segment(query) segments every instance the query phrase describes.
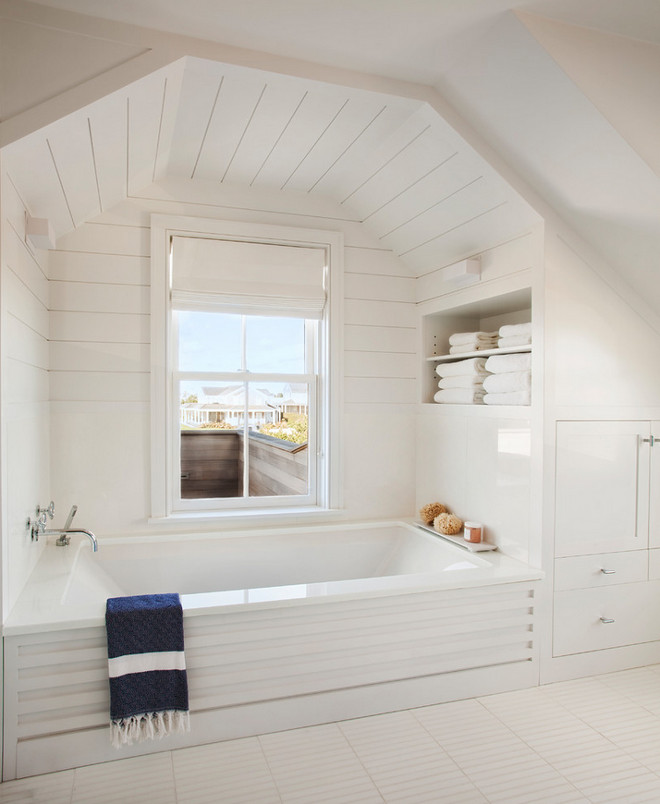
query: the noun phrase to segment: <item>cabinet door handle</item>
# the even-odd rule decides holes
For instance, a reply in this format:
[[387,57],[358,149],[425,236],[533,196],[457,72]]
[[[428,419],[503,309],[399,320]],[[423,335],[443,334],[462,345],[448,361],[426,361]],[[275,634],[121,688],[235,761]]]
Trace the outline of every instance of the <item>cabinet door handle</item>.
[[616,574],[616,570],[614,569],[609,569],[601,568],[600,572],[603,574],[608,575]]
[[657,439],[652,435],[648,438],[642,438],[642,443],[649,443],[651,447],[653,447]]
[[615,622],[615,619],[611,618],[604,617],[600,617],[600,619],[601,623],[606,624],[610,624]]

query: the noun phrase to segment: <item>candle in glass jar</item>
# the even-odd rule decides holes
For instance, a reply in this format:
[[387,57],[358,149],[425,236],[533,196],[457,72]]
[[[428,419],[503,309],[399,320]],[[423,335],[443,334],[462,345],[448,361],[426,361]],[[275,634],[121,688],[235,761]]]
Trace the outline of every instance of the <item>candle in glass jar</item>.
[[464,524],[464,537],[466,541],[473,543],[480,543],[482,540],[482,525],[479,523],[466,521]]

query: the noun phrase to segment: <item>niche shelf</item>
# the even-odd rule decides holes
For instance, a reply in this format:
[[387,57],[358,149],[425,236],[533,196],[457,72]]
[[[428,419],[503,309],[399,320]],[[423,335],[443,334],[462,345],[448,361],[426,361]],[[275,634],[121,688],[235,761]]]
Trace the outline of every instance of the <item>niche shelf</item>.
[[485,357],[498,354],[513,354],[531,352],[531,345],[524,346],[500,348],[496,348],[488,350],[481,350],[458,355],[452,354],[436,355],[425,358],[426,360],[435,364],[447,362],[453,362],[474,357]]
[[[422,317],[421,325],[422,335],[423,363],[422,402],[430,404],[439,409],[460,407],[472,410],[502,410],[503,406],[467,405],[448,405],[435,403],[432,398],[438,387],[438,378],[434,369],[439,363],[454,362],[474,357],[487,357],[491,355],[531,352],[532,345],[484,350],[457,355],[449,354],[449,338],[453,333],[480,331],[495,331],[505,324],[525,323],[532,320],[532,301],[531,286],[498,293],[496,282],[490,295],[484,295],[483,288],[479,288],[479,298],[470,299],[469,289],[463,293],[441,298],[435,310],[428,310]],[[519,406],[524,409],[529,406]]]

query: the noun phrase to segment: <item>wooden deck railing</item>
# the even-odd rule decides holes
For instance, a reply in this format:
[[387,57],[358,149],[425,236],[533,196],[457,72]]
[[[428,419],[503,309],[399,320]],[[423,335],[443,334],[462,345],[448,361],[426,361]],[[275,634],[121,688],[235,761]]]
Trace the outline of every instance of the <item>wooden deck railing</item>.
[[[243,431],[206,429],[202,430],[182,430],[181,435],[181,494],[184,499],[234,497],[243,496]],[[308,456],[307,444],[299,445],[250,431],[249,436],[250,463],[249,496],[265,496],[298,495],[307,493]]]

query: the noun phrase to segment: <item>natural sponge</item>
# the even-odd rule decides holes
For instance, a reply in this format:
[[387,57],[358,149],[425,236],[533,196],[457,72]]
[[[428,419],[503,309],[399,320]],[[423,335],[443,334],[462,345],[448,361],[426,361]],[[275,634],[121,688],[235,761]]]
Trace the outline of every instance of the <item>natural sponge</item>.
[[423,506],[419,512],[421,520],[429,526],[439,514],[447,513],[447,508],[439,502],[433,502]]
[[455,535],[459,533],[463,526],[462,520],[453,514],[442,513],[435,517],[433,524],[434,529],[445,535]]

